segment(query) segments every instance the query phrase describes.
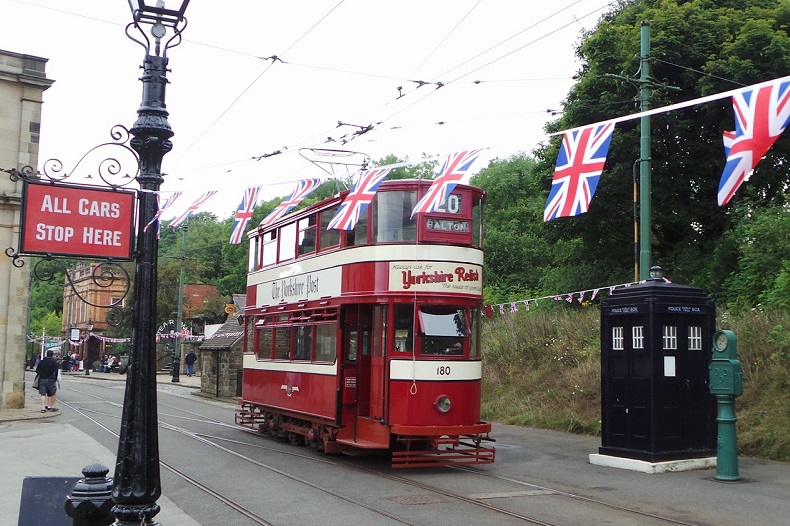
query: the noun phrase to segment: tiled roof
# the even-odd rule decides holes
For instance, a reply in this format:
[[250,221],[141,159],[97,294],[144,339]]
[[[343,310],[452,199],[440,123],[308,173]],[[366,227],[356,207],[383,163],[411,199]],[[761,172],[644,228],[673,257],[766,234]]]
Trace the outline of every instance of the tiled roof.
[[[227,350],[243,339],[244,333],[244,326],[239,324],[239,320],[238,316],[230,315],[225,322],[218,329],[212,337],[205,339],[199,347],[202,350]],[[237,312],[243,312],[246,305],[246,296],[241,294],[234,294],[233,299]]]

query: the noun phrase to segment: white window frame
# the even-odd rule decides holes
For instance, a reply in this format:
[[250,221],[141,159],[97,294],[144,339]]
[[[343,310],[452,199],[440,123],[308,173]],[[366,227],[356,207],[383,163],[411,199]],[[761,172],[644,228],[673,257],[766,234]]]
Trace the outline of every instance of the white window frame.
[[620,326],[621,327],[612,327],[612,346],[613,350],[624,350],[624,327]]
[[632,349],[644,349],[644,326],[632,326]]
[[703,348],[703,332],[701,326],[688,326],[688,350],[692,351],[701,351]]
[[678,341],[677,334],[677,326],[671,325],[673,326],[664,325],[662,328],[663,335],[662,336],[662,345],[664,350],[677,350]]

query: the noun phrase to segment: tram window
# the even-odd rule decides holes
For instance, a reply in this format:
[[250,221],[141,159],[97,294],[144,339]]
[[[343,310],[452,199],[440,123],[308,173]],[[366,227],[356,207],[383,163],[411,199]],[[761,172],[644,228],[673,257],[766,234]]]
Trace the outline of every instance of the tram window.
[[280,228],[279,253],[278,261],[284,261],[292,259],[295,257],[296,242],[296,223],[290,223]]
[[346,246],[363,245],[368,244],[368,213],[366,208],[366,211],[362,212],[358,221],[354,229],[346,233]]
[[262,266],[272,265],[276,263],[277,251],[277,231],[275,230],[265,234],[263,237],[263,243]]
[[416,239],[416,219],[410,216],[416,202],[416,191],[391,191],[377,193],[373,205],[373,212],[374,218],[373,222],[374,242],[405,241],[412,241]]
[[298,224],[298,255],[303,255],[315,252],[316,246],[316,215],[312,215],[308,217],[301,219]]
[[248,265],[248,273],[259,269],[259,260],[260,238],[256,236],[249,240]]
[[287,360],[291,357],[289,356],[290,346],[290,328],[286,327],[279,327],[274,330],[275,336],[275,343],[274,341],[275,348],[274,359],[281,360]]
[[421,329],[422,343],[421,353],[429,355],[462,355],[464,351],[464,341],[469,335],[467,319],[464,310],[459,309],[432,307],[423,307],[419,312],[419,317]]
[[478,197],[473,200],[472,217],[472,235],[473,237],[472,242],[474,247],[482,247],[483,243],[482,236],[483,238],[482,217],[482,199]]
[[323,250],[331,247],[338,246],[340,242],[340,231],[336,229],[327,229],[328,224],[339,209],[339,205],[323,211],[320,215],[319,250]]
[[481,319],[481,310],[476,308],[471,310],[470,323],[471,327],[470,354],[471,358],[480,358],[480,341]]
[[316,361],[323,362],[334,362],[336,357],[336,343],[337,329],[335,324],[324,324],[316,326]]
[[312,326],[299,326],[295,328],[295,339],[294,360],[311,360],[312,340]]
[[357,339],[358,331],[350,331],[347,336],[346,353],[346,362],[357,361]]
[[258,359],[264,360],[268,360],[272,358],[273,329],[269,328],[264,328],[258,331],[258,345],[257,347]]
[[414,309],[413,304],[400,304],[394,306],[394,336],[395,334],[394,349],[395,352],[412,352],[413,345]]

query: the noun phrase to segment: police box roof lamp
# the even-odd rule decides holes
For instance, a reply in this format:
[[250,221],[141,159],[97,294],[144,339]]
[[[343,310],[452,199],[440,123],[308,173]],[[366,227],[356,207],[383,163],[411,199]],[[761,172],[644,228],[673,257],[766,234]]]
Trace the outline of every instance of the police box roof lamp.
[[652,266],[649,271],[650,279],[655,281],[662,280],[663,278],[663,271],[662,267],[658,266]]

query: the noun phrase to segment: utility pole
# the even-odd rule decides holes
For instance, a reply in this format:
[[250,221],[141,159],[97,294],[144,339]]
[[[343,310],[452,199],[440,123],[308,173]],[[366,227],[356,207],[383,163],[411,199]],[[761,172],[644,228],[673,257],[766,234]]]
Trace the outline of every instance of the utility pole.
[[[652,208],[651,199],[651,148],[650,115],[641,117],[640,122],[641,131],[640,138],[640,182],[639,186],[640,204],[640,234],[639,281],[649,279],[649,270],[651,266],[651,246],[652,242],[651,227]],[[641,24],[640,39],[640,112],[649,111],[652,91],[652,78],[650,74],[650,24],[648,20],[643,20]]]
[[[637,190],[635,166],[634,167],[634,267],[635,280],[642,281],[650,278],[652,234],[652,205],[651,201],[652,185],[651,181],[652,169],[650,115],[640,117],[640,158],[634,163],[639,165],[639,181]],[[652,92],[655,88],[680,91],[679,88],[656,83],[651,73],[650,44],[650,22],[644,19],[641,23],[640,36],[640,76],[638,80],[614,74],[604,74],[603,77],[614,78],[639,85],[639,92],[640,111],[645,112],[650,109]],[[639,213],[637,220],[636,206],[637,193]]]
[[180,363],[181,347],[183,343],[181,336],[182,326],[183,301],[184,293],[185,269],[186,252],[187,230],[187,224],[185,223],[181,226],[182,232],[181,266],[180,270],[179,283],[178,302],[176,336],[174,355],[172,366],[172,382],[179,382],[180,370]]

